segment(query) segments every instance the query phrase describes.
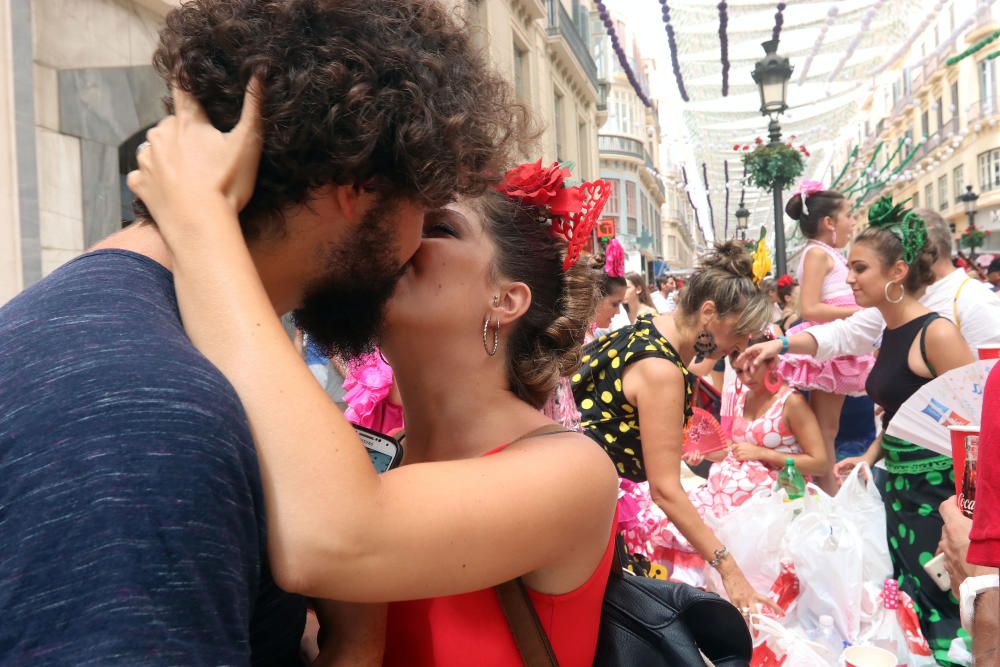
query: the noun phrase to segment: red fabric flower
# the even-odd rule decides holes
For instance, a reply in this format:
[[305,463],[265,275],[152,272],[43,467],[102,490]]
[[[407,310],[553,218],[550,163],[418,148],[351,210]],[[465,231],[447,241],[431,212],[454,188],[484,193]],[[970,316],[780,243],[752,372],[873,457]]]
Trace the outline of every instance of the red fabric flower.
[[788,274],[784,274],[778,279],[777,284],[778,288],[783,288],[794,284],[794,279]]
[[733,146],[733,150],[735,151],[739,151],[740,150],[740,146],[741,145],[737,144]]
[[540,159],[534,163],[526,163],[509,170],[496,189],[507,196],[537,206],[552,205],[552,199],[560,199],[565,191],[563,184],[566,177],[570,176],[569,171],[561,167],[557,162],[546,168],[542,168]]

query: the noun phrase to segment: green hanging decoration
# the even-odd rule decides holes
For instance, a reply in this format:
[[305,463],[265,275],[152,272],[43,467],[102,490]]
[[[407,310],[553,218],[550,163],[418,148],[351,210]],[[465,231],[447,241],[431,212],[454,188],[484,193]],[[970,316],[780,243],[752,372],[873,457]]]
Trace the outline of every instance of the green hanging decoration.
[[870,192],[874,190],[880,189],[885,186],[890,178],[900,173],[913,158],[923,144],[917,144],[906,156],[895,169],[893,169],[884,179],[868,185],[854,200],[852,206],[852,210],[858,208]]
[[997,51],[990,54],[983,59],[987,61],[995,59],[999,57],[1000,57],[1000,51]]
[[951,66],[956,64],[965,58],[976,53],[1000,37],[1000,30],[996,30],[961,53],[947,60],[945,65]]
[[846,195],[852,193],[855,189],[860,187],[859,184],[863,176],[868,170],[874,162],[878,155],[883,145],[883,141],[879,141],[876,145],[872,155],[865,167],[860,171],[858,177],[849,185],[845,189],[843,193]]
[[830,190],[835,190],[838,185],[846,173],[852,161],[856,158],[858,151],[858,147],[854,146],[851,150],[845,162],[844,166],[838,175],[830,185]]

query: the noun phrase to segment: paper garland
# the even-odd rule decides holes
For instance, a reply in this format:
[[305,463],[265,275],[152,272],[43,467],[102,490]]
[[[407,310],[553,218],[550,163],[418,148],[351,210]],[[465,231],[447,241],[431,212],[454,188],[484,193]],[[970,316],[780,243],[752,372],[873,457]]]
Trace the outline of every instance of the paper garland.
[[730,185],[728,165],[728,160],[724,160],[723,167],[724,167],[725,189],[725,206],[724,229],[723,237],[728,239],[728,226],[730,202]]
[[839,8],[834,6],[828,11],[826,21],[821,29],[816,42],[807,57],[803,66],[797,83],[799,86],[803,85],[807,78],[812,63],[815,57],[818,53],[824,42],[829,29],[834,24],[839,13]]
[[709,213],[709,222],[714,235],[715,231],[714,222],[714,214],[710,192],[711,192],[708,179],[707,163],[703,161],[702,163],[703,179],[707,204]]
[[668,0],[659,0],[662,10],[662,17],[665,27],[668,39],[668,46],[670,51],[672,68],[680,96],[684,102],[691,101],[685,87],[680,65],[674,29],[671,22]]
[[772,41],[780,41],[780,35],[784,21],[783,12],[786,7],[785,2],[779,2],[776,7],[775,22],[772,34]]
[[632,68],[628,60],[615,30],[613,22],[603,0],[595,0],[599,16],[605,27],[611,42],[612,47],[622,68],[635,92],[646,108],[652,108],[653,104],[649,98],[643,90],[638,78]]
[[704,230],[701,225],[698,210],[695,206],[691,197],[689,189],[689,182],[685,167],[682,164],[681,169],[682,177],[684,182],[686,198],[694,213],[696,224],[702,237],[705,238]]
[[996,30],[961,53],[947,60],[946,65],[951,66],[956,64],[965,58],[976,53],[997,39],[1000,35],[1000,30]]
[[727,4],[724,0],[718,4],[719,16],[719,28],[720,54],[722,66],[722,96],[727,98],[729,91],[729,77],[730,65],[728,51],[728,44],[727,29],[728,21]]
[[827,79],[827,83],[833,82],[839,75],[845,65],[851,58],[862,39],[869,31],[872,22],[880,9],[886,2],[886,0],[877,0],[875,4],[866,11],[858,28],[858,31],[848,47],[846,51]]

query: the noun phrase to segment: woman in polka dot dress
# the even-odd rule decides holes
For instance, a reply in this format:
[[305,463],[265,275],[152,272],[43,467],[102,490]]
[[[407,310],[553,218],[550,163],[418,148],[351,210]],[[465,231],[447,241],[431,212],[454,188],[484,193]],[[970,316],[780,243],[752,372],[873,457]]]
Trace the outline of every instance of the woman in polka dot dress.
[[[767,598],[753,589],[733,558],[698,514],[680,483],[683,427],[690,414],[695,379],[686,366],[693,359],[718,359],[745,347],[750,334],[761,331],[769,322],[771,311],[767,297],[759,292],[753,280],[750,256],[736,243],[721,244],[702,260],[700,268],[680,295],[678,307],[672,314],[639,316],[635,324],[602,337],[585,349],[581,369],[572,378],[574,394],[581,411],[583,432],[600,444],[614,462],[620,478],[634,484],[648,483],[650,497],[678,528],[701,557],[718,569],[729,599],[746,614],[757,610],[758,604],[768,604]],[[619,508],[626,511],[627,495],[619,494]]]
[[[737,368],[738,385],[731,443],[728,450],[708,455],[715,461],[710,470],[707,484],[688,493],[692,503],[703,519],[709,514],[719,519],[746,501],[759,489],[772,487],[787,458],[792,458],[804,475],[828,475],[833,465],[828,460],[817,420],[805,399],[780,378],[772,361],[751,371],[742,367]],[[627,543],[633,545],[652,561],[670,564],[673,578],[700,585],[704,582],[704,561],[698,558],[687,539],[656,505],[641,496],[637,484],[631,495],[637,508],[635,520],[625,533]],[[751,338],[751,345],[774,338],[769,334]],[[702,458],[685,456],[685,460],[695,466]]]

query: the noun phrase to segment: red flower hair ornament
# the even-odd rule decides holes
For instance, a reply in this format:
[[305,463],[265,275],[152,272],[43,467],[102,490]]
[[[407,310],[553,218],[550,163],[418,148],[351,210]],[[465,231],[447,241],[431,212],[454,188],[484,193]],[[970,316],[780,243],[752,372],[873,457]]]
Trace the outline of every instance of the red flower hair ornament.
[[777,284],[778,288],[783,288],[788,287],[794,284],[794,279],[788,274],[784,274],[778,279]]
[[556,163],[544,168],[540,158],[537,162],[522,164],[508,171],[495,189],[503,195],[525,204],[541,208],[552,227],[552,233],[565,239],[568,244],[562,268],[565,272],[576,263],[611,192],[611,184],[601,179],[571,187],[565,187],[564,180],[571,175],[569,170]]

